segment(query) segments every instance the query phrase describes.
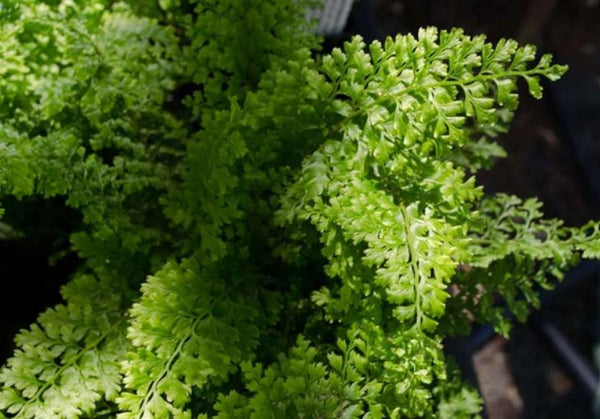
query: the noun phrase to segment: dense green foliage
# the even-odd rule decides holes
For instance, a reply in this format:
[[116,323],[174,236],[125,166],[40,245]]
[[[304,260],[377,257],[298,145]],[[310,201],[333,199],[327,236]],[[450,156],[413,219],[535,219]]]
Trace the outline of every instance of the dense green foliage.
[[517,79],[524,79],[533,97],[541,97],[540,77],[556,80],[566,71],[546,55],[536,60],[535,48],[504,39],[492,46],[483,36],[470,37],[457,30],[438,32],[431,28],[366,46],[358,36],[328,55],[318,55],[318,43],[304,19],[306,4],[292,0],[202,0],[116,3],[108,0],[5,1],[0,9],[0,194],[11,203],[4,222],[20,228],[10,216],[32,200],[59,197],[82,218],[69,234],[71,247],[82,263],[62,291],[64,303],[39,315],[38,322],[16,336],[17,350],[0,373],[0,417],[239,418],[468,417],[477,416],[482,403],[444,353],[443,337],[469,332],[473,322],[492,322],[500,333],[508,333],[507,307],[521,321],[538,302],[536,289],[549,286],[581,258],[600,258],[600,224],[568,229],[560,221],[543,219],[537,200],[485,194],[473,176],[505,153],[493,138],[505,130],[517,105]]

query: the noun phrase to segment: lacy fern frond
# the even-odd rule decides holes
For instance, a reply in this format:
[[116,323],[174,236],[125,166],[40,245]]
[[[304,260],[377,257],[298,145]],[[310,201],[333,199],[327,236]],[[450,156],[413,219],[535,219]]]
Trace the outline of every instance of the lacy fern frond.
[[[582,258],[597,258],[598,238],[598,224],[592,222],[580,228],[566,228],[561,220],[542,218],[541,203],[533,198],[524,201],[514,196],[501,194],[484,198],[475,214],[470,232],[469,259],[465,259],[457,273],[457,288],[447,311],[447,321],[465,332],[469,330],[469,321],[462,315],[458,315],[451,307],[461,307],[469,311],[477,322],[492,322],[498,331],[507,336],[511,324],[504,314],[506,306],[519,321],[525,321],[530,306],[539,307],[540,301],[537,292],[541,289],[551,289],[556,281],[562,279],[567,270]],[[497,296],[503,297],[503,301],[498,305]]]
[[[478,222],[471,217],[472,207],[482,192],[461,168],[443,160],[456,148],[460,148],[469,138],[462,128],[465,123],[495,123],[499,120],[498,109],[516,107],[516,79],[521,76],[528,81],[531,93],[537,97],[540,75],[553,79],[566,71],[564,67],[550,65],[549,56],[545,56],[532,68],[527,64],[535,59],[535,50],[530,46],[518,48],[513,41],[501,41],[495,48],[481,37],[469,38],[458,30],[438,32],[428,29],[419,31],[419,37],[399,36],[382,46],[377,42],[371,45],[369,55],[362,40],[356,37],[341,50],[323,58],[323,71],[340,90],[334,96],[331,109],[343,117],[337,128],[339,139],[326,141],[303,165],[298,181],[288,189],[280,215],[282,219],[300,218],[310,220],[322,234],[326,247],[325,254],[331,260],[336,259],[336,248],[346,246],[340,242],[348,241],[363,249],[360,260],[346,258],[345,264],[352,266],[362,263],[374,271],[373,279],[363,276],[367,284],[353,284],[359,293],[370,296],[376,294],[395,305],[393,312],[398,322],[433,333],[439,317],[445,313],[445,302],[449,295],[447,289],[459,263],[467,261],[469,252],[467,233],[470,224]],[[526,247],[530,244],[524,239],[519,244]],[[334,276],[343,271],[329,270]],[[342,276],[344,282],[354,279]],[[567,249],[557,249],[559,255]]]
[[235,296],[227,293],[221,283],[208,272],[200,272],[191,261],[182,265],[168,264],[147,281],[142,287],[142,296],[139,303],[134,304],[130,313],[132,320],[127,335],[133,346],[123,364],[125,391],[119,398],[119,405],[126,413],[120,413],[119,418],[142,418],[158,416],[190,417],[186,406],[190,401],[193,386],[201,389],[209,382],[213,384],[224,380],[235,371],[236,365],[250,358],[257,343],[258,331],[253,321],[257,315],[256,311],[244,303],[243,296]]
[[102,400],[115,401],[121,390],[120,364],[128,345],[125,335],[126,322],[121,307],[121,297],[106,284],[82,274],[63,289],[63,295],[67,301],[66,305],[59,305],[46,311],[39,316],[38,323],[18,334],[15,341],[19,348],[0,372],[0,381],[3,386],[0,395],[0,408],[12,416],[25,418],[58,417],[75,418],[92,412],[97,402]]
[[358,417],[367,412],[374,418],[382,417],[384,407],[376,401],[382,387],[376,381],[366,381],[363,375],[367,368],[365,359],[356,348],[356,342],[349,343],[338,339],[338,349],[341,353],[332,352],[327,355],[327,361],[321,363],[318,359],[319,352],[306,340],[300,337],[288,356],[281,356],[277,363],[265,369],[260,365],[245,363],[242,367],[247,388],[250,392],[250,396],[244,396],[237,392],[232,392],[225,396],[221,396],[216,406],[218,413],[217,418],[226,419],[253,417],[268,417],[281,418],[307,415],[311,417]]

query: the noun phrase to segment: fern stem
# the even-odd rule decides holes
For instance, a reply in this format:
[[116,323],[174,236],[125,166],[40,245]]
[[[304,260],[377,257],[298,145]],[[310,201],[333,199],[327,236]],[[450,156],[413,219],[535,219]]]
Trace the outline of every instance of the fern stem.
[[409,265],[414,278],[413,285],[415,296],[415,304],[416,322],[414,326],[419,329],[421,328],[422,319],[421,304],[421,295],[420,290],[422,278],[420,278],[418,268],[418,262],[416,259],[416,253],[413,244],[414,238],[410,230],[410,226],[408,220],[408,215],[404,207],[400,205],[400,209],[403,219],[403,225],[405,230],[407,246],[409,254]]
[[165,362],[164,367],[157,379],[153,380],[145,396],[140,405],[138,413],[136,417],[142,419],[148,405],[155,394],[161,382],[167,375],[172,368],[173,364],[177,359],[182,350],[184,345],[188,342],[195,332],[196,328],[203,317],[197,317],[189,328],[189,333],[182,338],[177,345],[170,358]]
[[337,124],[333,126],[331,132],[337,132],[341,127],[347,125],[352,120],[361,114],[365,114],[377,105],[381,105],[383,101],[391,99],[398,99],[407,94],[419,91],[427,91],[439,87],[449,87],[465,85],[479,81],[486,82],[506,78],[514,78],[535,75],[543,75],[544,73],[536,68],[523,71],[507,71],[501,75],[495,74],[489,74],[485,75],[479,74],[467,79],[457,80],[444,80],[436,83],[426,84],[422,84],[413,82],[410,86],[394,95],[389,97],[380,97],[380,100],[376,100],[369,104],[361,106]]

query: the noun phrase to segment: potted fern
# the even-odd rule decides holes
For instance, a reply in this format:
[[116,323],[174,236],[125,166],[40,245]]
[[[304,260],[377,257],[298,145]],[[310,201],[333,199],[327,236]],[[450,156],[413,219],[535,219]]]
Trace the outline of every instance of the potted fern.
[[567,70],[544,55],[537,61],[534,48],[503,39],[494,46],[481,37],[430,28],[367,45],[358,36],[330,54],[318,55],[318,43],[304,20],[306,3],[290,0],[267,2],[251,0],[161,1],[157,7],[100,0],[42,2],[25,0],[3,9],[1,33],[2,166],[0,182],[2,197],[61,196],[83,219],[70,233],[71,248],[83,260],[61,292],[65,302],[42,313],[36,323],[16,336],[17,349],[0,373],[0,407],[5,417],[98,417],[141,418],[194,417],[244,418],[341,417],[472,417],[479,413],[482,403],[444,353],[443,338],[468,331],[474,322],[491,322],[505,335],[510,325],[494,296],[501,295],[519,320],[538,302],[534,286],[547,286],[581,258],[600,258],[600,226],[594,221],[581,228],[565,228],[560,221],[543,219],[538,200],[487,194],[476,182],[476,172],[505,154],[494,137],[505,128],[518,104],[517,81],[524,78],[533,97],[541,97],[540,77],[555,81]]

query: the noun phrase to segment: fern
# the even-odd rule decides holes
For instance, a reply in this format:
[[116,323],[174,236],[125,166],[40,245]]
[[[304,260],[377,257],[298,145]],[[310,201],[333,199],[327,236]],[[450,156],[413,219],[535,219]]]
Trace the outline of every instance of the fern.
[[135,303],[130,311],[133,321],[127,333],[133,347],[123,365],[124,381],[128,390],[119,397],[119,406],[129,413],[120,413],[119,417],[145,417],[160,416],[183,417],[187,414],[183,409],[190,398],[192,387],[202,388],[208,383],[214,383],[224,379],[234,371],[236,364],[249,357],[256,345],[258,331],[252,322],[256,316],[255,310],[243,303],[243,296],[235,297],[224,292],[216,281],[205,280],[201,277],[210,273],[199,273],[193,268],[168,264],[142,286],[142,296],[139,303]]
[[30,329],[22,332],[15,338],[19,348],[0,373],[3,388],[0,394],[0,404],[10,416],[29,418],[46,417],[79,417],[83,414],[92,412],[99,400],[114,401],[121,391],[121,377],[119,364],[124,355],[128,344],[125,338],[125,319],[121,310],[121,298],[105,283],[100,282],[90,276],[78,276],[65,286],[62,294],[68,303],[47,310],[39,316],[37,324],[32,325]]
[[366,45],[359,36],[323,56],[304,16],[310,1],[162,1],[155,3],[62,0],[10,2],[0,12],[0,133],[0,197],[60,197],[82,217],[70,234],[72,249],[83,261],[62,291],[65,303],[42,313],[36,323],[16,336],[17,349],[0,373],[0,410],[5,417],[241,418],[336,417],[477,417],[482,402],[444,353],[444,337],[468,332],[474,322],[491,322],[499,332],[509,334],[506,307],[522,322],[538,303],[537,288],[549,288],[582,258],[600,258],[600,224],[594,221],[578,229],[544,218],[538,200],[487,194],[476,182],[476,173],[506,154],[496,138],[507,129],[518,103],[517,82],[523,79],[534,98],[542,97],[542,77],[555,81],[567,70],[545,55],[536,60],[535,48],[503,39],[495,45],[457,30],[439,32],[432,28]]

